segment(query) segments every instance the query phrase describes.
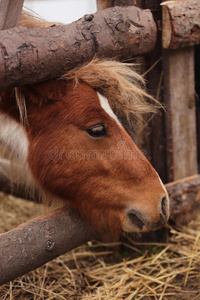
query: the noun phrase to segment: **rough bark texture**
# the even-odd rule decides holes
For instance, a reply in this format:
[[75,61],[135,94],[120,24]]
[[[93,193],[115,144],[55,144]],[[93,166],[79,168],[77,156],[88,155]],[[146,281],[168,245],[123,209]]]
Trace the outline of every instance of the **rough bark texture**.
[[1,0],[0,3],[0,30],[7,29],[11,28],[17,25],[20,19],[20,17],[24,1],[25,0]]
[[93,228],[87,227],[75,213],[57,210],[56,211],[49,213],[29,221],[10,231],[4,234],[0,235],[0,285],[1,285],[41,266],[47,262],[57,257],[90,240],[94,239],[96,235]]
[[169,194],[170,199],[171,203],[170,205],[171,207],[171,217],[176,223],[177,224],[185,224],[185,225],[190,221],[194,219],[199,213],[200,207],[200,175],[199,174],[179,180],[173,182],[165,185],[166,188]]
[[172,50],[164,50],[164,72],[165,94],[165,104],[167,112],[166,117],[167,141],[168,154],[167,159],[169,178],[172,181],[196,174],[198,172],[197,167],[197,142],[196,127],[195,104],[194,67],[194,51],[193,47],[185,47],[187,48]]
[[[84,243],[97,237],[97,235],[93,228],[87,227],[78,216],[74,213],[61,210],[57,210],[27,222],[12,230],[4,234],[0,235],[0,275],[0,285],[1,285],[22,275],[40,266],[62,254]],[[200,207],[200,175],[195,175],[195,176],[165,185],[171,200],[171,216],[174,221],[179,224],[185,224],[196,216]]]
[[167,1],[162,4],[163,14],[163,48],[173,49],[198,44],[200,43],[200,0],[187,0],[183,1],[177,0],[175,1]]
[[141,10],[136,7],[123,8],[117,7],[101,11],[91,15],[87,15],[81,19],[68,25],[45,28],[28,28],[18,27],[0,32],[1,51],[0,62],[0,90],[13,86],[32,83],[60,76],[69,70],[91,59],[96,55],[100,57],[115,57],[119,59],[123,59],[131,57],[134,55],[140,55],[151,51],[154,47],[156,39],[156,27],[151,14],[150,10]]

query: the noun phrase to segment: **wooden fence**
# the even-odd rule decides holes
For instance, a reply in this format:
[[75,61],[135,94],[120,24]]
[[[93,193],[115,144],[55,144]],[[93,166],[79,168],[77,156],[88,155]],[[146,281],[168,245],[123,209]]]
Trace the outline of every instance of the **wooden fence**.
[[[195,102],[195,65],[197,65],[197,76],[199,76],[200,62],[199,46],[196,46],[196,59],[194,61],[195,45],[200,43],[200,0],[171,1],[162,3],[162,9],[159,0],[149,0],[145,1],[135,0],[98,0],[98,9],[102,10],[116,6],[136,5],[146,9],[150,9],[157,27],[157,39],[154,49],[149,48],[150,53],[140,60],[146,67],[146,76],[149,83],[148,87],[152,94],[165,104],[165,109],[157,116],[153,118],[141,133],[137,137],[139,146],[145,150],[151,162],[165,182],[172,182],[166,186],[171,199],[172,211],[173,218],[178,222],[191,220],[200,207],[200,175],[198,175],[198,157],[200,157],[200,119],[198,115],[200,108],[199,101]],[[64,211],[55,211],[24,224],[14,230],[0,236],[0,285],[39,266],[65,252],[96,236],[92,228],[86,228],[78,216]],[[7,28],[12,28],[18,24],[23,4],[23,0],[3,0],[0,4],[0,43],[5,34]],[[8,162],[1,160],[0,165],[2,169],[0,183],[6,182],[9,172]],[[17,252],[13,245],[19,246],[18,242],[22,237],[26,237]],[[37,236],[38,225],[42,231],[42,238]],[[98,20],[108,12],[98,12]],[[5,89],[6,81],[2,79],[0,87]],[[21,77],[17,74],[18,82],[25,83]],[[135,55],[147,53],[145,48]],[[126,10],[121,11],[126,21]],[[5,52],[1,45],[1,54],[5,56]],[[155,43],[151,35],[150,40],[151,45]],[[10,29],[15,38],[15,29]],[[197,82],[197,91],[200,95],[200,89]],[[130,49],[132,57],[135,52]],[[127,34],[123,31],[124,40]],[[54,76],[60,76],[59,71]],[[13,85],[12,79],[8,84]],[[65,232],[67,226],[70,230]],[[33,76],[33,81],[38,79]],[[0,71],[2,66],[0,60]],[[24,30],[24,35],[28,33]],[[196,100],[200,96],[196,95]],[[81,228],[81,232],[77,232]]]

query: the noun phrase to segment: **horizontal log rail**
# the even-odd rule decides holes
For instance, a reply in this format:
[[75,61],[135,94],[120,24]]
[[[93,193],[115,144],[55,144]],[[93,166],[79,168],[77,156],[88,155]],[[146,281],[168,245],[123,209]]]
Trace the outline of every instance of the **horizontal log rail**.
[[200,44],[200,0],[177,0],[175,1],[167,1],[162,3],[163,19],[163,33],[162,38],[163,44],[163,48],[170,49],[174,49],[182,47],[191,46],[196,44]]
[[95,233],[93,228],[86,226],[80,218],[75,213],[64,210],[56,210],[33,219],[4,234],[0,234],[0,285],[12,280],[24,274],[41,266],[47,262],[93,239],[97,236]]
[[190,221],[194,219],[199,214],[200,210],[200,173],[192,176],[177,180],[167,184],[165,186],[169,195],[170,201],[170,214],[172,219],[176,224],[180,224],[185,225]]
[[[41,266],[51,260],[92,239],[97,238],[97,235],[92,227],[86,226],[79,216],[69,210],[56,210],[31,220],[4,234],[0,234],[0,285],[1,285],[22,275],[32,270]],[[166,187],[170,197],[171,205],[171,217],[177,224],[185,224],[194,218],[200,207],[200,176],[199,174],[167,184]]]
[[123,59],[131,58],[136,55],[141,55],[149,52],[154,48],[157,34],[157,29],[150,10],[143,10],[133,6],[131,7],[115,7],[104,10],[91,15],[86,15],[81,19],[68,25],[58,26],[53,26],[46,28],[35,28],[15,27],[11,29],[0,31],[0,90],[19,85],[30,84],[44,80],[61,76],[69,70],[80,65],[84,62],[89,61],[95,56],[101,57]]

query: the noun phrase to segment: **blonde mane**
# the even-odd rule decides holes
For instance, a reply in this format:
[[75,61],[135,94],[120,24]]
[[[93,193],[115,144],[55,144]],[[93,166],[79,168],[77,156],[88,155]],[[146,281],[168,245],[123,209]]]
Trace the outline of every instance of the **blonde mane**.
[[112,60],[102,59],[95,58],[90,62],[80,67],[70,71],[62,77],[68,80],[74,80],[75,86],[81,81],[86,83],[98,91],[107,98],[113,110],[117,114],[124,113],[128,119],[130,115],[137,117],[141,117],[140,116],[146,113],[155,112],[160,105],[158,101],[156,100],[145,91],[144,86],[145,86],[143,77],[136,72],[133,68],[136,68],[135,64],[126,63],[122,63],[117,61]]
[[[135,71],[136,65],[128,63],[123,63],[109,59],[103,59],[95,58],[88,63],[85,63],[81,66],[71,70],[62,76],[60,79],[73,80],[75,85],[82,81],[86,83],[98,91],[107,98],[113,110],[118,116],[122,114],[129,120],[130,116],[138,118],[144,114],[152,112],[155,113],[157,109],[162,105],[145,91],[145,83],[144,78]],[[38,17],[27,12],[23,12],[20,23],[21,26],[33,27],[48,27],[56,23],[54,23],[45,21]],[[24,100],[17,98],[17,101],[20,111],[25,111],[24,107]],[[16,89],[16,96],[19,94]],[[60,25],[57,22],[56,25]],[[21,108],[19,103],[21,103]]]

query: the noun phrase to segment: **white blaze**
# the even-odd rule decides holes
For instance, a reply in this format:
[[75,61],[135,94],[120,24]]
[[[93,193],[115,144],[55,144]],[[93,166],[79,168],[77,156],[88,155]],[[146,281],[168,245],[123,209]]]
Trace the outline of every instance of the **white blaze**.
[[97,94],[99,98],[101,106],[109,116],[115,120],[120,126],[122,126],[119,120],[115,114],[113,112],[110,106],[107,98],[103,96],[98,92],[97,93]]

